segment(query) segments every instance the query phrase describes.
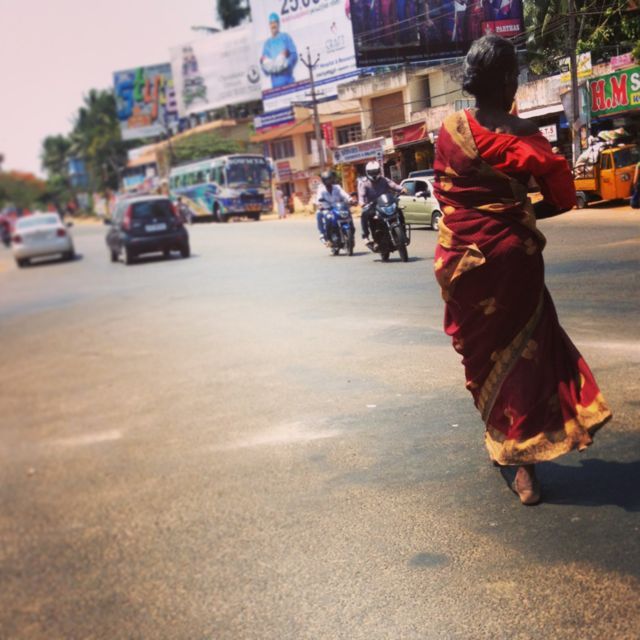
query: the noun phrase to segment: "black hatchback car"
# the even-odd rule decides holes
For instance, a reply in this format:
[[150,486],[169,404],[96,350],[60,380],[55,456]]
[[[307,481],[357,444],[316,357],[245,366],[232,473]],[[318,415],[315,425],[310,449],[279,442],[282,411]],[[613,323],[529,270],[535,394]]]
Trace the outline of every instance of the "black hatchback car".
[[179,251],[184,259],[190,256],[190,247],[188,233],[177,213],[170,199],[164,196],[139,196],[118,201],[111,220],[106,219],[105,223],[111,226],[106,237],[106,242],[110,252],[111,261],[115,262],[122,256],[127,264],[131,264],[142,254],[160,252],[169,258],[171,251]]

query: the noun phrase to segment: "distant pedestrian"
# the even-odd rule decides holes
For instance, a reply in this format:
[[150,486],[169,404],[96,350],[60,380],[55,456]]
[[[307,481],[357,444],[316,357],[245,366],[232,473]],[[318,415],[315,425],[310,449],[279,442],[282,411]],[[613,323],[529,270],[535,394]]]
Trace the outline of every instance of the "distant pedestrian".
[[280,187],[277,187],[275,193],[276,206],[279,219],[283,219],[287,217],[285,202],[285,197],[283,192]]
[[[476,97],[477,108],[457,112],[446,118],[439,133],[435,164],[435,193],[443,211],[435,257],[435,273],[445,301],[445,328],[465,366],[466,384],[485,423],[485,444],[495,464],[517,467],[511,486],[525,505],[540,501],[540,489],[533,465],[590,445],[594,434],[612,415],[586,362],[560,326],[552,300],[544,282],[543,249],[547,240],[536,227],[536,219],[553,216],[573,208],[577,201],[571,172],[564,157],[553,154],[550,144],[531,122],[509,114],[517,89],[518,63],[513,43],[491,34],[473,42],[464,64],[463,89]],[[544,199],[533,207],[527,197],[527,184],[531,176],[539,183]]]

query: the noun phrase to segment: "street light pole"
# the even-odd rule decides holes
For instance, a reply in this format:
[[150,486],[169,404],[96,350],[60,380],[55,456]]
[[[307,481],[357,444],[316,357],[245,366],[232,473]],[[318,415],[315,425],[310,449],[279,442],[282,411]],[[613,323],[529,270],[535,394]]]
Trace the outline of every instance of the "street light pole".
[[320,57],[319,53],[316,58],[312,63],[310,49],[311,48],[307,47],[307,56],[306,61],[303,55],[300,58],[302,62],[307,68],[309,70],[310,84],[311,102],[313,111],[314,129],[314,135],[318,149],[319,163],[323,170],[326,164],[325,160],[324,149],[322,143],[322,139],[320,121],[317,107],[318,103],[315,90],[315,84],[313,71],[319,61]]

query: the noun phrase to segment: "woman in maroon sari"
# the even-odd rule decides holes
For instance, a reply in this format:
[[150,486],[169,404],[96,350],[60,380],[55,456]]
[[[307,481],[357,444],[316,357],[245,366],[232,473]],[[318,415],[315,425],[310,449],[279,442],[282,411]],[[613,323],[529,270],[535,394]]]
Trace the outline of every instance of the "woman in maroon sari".
[[[612,416],[587,364],[559,324],[554,305],[544,283],[543,250],[546,238],[536,229],[536,218],[549,217],[570,209],[575,205],[575,193],[570,169],[563,157],[553,154],[550,145],[533,124],[510,114],[517,87],[517,61],[514,46],[507,40],[490,34],[474,42],[465,60],[463,88],[476,97],[477,108],[455,113],[444,121],[438,139],[435,165],[436,193],[443,210],[434,267],[445,304],[445,332],[452,337],[454,349],[463,356],[467,385],[486,425],[485,442],[493,463],[518,467],[512,486],[524,504],[536,504],[541,498],[533,464],[591,445],[593,433]],[[544,199],[533,207],[526,190],[532,176],[538,183]]]

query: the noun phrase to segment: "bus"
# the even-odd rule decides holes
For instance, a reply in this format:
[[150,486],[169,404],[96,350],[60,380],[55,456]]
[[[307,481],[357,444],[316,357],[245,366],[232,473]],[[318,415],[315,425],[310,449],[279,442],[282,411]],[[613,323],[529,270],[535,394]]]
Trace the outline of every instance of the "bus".
[[181,198],[182,203],[191,211],[194,220],[209,219],[219,222],[227,222],[229,218],[239,216],[259,220],[262,213],[271,211],[273,206],[271,184],[272,174],[269,162],[263,155],[235,154],[195,162],[175,167],[170,170],[169,184],[171,195],[174,199]]

